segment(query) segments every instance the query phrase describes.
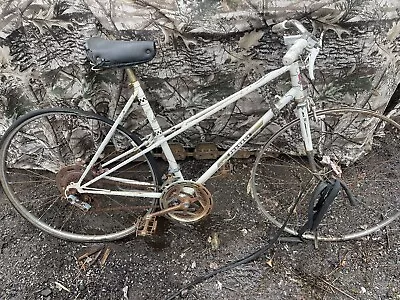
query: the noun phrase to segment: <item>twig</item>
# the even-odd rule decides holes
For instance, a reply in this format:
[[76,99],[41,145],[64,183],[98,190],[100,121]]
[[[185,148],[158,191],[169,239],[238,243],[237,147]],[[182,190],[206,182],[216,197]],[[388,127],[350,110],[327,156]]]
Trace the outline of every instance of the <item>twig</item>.
[[80,295],[80,292],[78,292],[78,293],[74,299],[75,300],[77,300]]
[[105,264],[107,259],[108,258],[110,253],[111,253],[111,249],[110,248],[106,248],[105,252],[100,262],[101,267],[104,267]]
[[235,219],[237,214],[237,212],[234,212],[236,213],[232,216],[234,217],[228,218],[223,219],[223,221],[231,221]]
[[339,262],[339,263],[331,272],[326,275],[326,277],[329,277],[330,276],[340,268],[344,267],[344,266],[347,256],[350,251],[346,251],[342,258]]
[[233,291],[233,292],[238,293],[238,290],[235,289],[228,286],[223,285],[222,288],[224,288],[228,290]]
[[60,289],[64,290],[68,292],[71,292],[70,289],[69,289],[62,284],[56,281],[54,283],[56,287],[60,290],[62,290]]
[[329,282],[323,279],[324,278],[319,278],[322,282],[326,284],[330,287],[341,293],[351,299],[356,300],[356,298],[355,298],[344,291],[338,288]]
[[[389,251],[390,247],[390,242],[389,233],[388,226],[386,226],[384,227],[386,238],[387,248]],[[384,217],[382,213],[381,214],[381,220],[384,220]]]

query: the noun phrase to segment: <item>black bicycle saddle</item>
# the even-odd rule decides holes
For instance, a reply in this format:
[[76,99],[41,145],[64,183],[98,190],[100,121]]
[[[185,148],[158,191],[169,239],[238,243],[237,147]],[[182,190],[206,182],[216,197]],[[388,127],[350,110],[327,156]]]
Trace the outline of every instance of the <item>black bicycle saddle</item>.
[[127,67],[147,62],[154,58],[156,52],[155,41],[132,41],[112,40],[108,40],[98,37],[92,37],[85,44],[87,57],[94,66],[94,68],[114,68]]

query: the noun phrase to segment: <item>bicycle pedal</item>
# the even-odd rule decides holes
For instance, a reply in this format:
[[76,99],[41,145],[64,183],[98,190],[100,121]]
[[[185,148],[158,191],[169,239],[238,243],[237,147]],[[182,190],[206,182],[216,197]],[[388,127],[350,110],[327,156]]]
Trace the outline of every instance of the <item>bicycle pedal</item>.
[[157,223],[156,216],[149,217],[145,216],[143,217],[139,217],[137,221],[137,225],[136,234],[138,236],[148,236],[153,235],[156,229],[157,225]]

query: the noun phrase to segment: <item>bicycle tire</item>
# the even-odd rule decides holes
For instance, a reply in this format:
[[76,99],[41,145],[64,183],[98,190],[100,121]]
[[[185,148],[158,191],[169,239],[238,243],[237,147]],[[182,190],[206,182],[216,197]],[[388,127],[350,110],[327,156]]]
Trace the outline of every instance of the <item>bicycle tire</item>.
[[[89,161],[113,124],[111,120],[102,116],[89,112],[66,108],[51,108],[31,112],[21,117],[7,130],[2,139],[0,149],[0,177],[3,188],[11,203],[22,216],[39,229],[58,238],[78,242],[95,242],[116,240],[127,236],[136,231],[136,222],[139,216],[158,207],[158,199],[84,194],[79,196],[92,208],[85,211],[67,201],[62,189],[71,181],[77,181],[82,174],[83,165]],[[147,179],[151,184],[150,190],[157,190],[161,183],[161,178],[154,158],[150,152],[120,170],[113,172],[111,176],[129,179]],[[140,138],[119,125],[114,135],[104,151],[97,165],[109,157],[113,157],[132,146],[141,144]],[[108,180],[103,179],[94,184],[101,188],[111,187],[125,190],[133,187],[122,186]]]
[[[307,211],[311,194],[320,181],[338,178],[344,182],[353,194],[356,206],[352,206],[345,192],[341,191],[333,202],[318,228],[317,236],[314,232],[306,232],[302,238],[329,241],[342,241],[360,238],[370,234],[386,226],[399,217],[399,201],[396,194],[389,191],[397,191],[400,178],[394,168],[400,165],[400,154],[398,150],[400,130],[400,125],[391,119],[376,112],[362,109],[350,108],[340,108],[318,111],[316,120],[310,113],[310,122],[315,158],[318,168],[319,180],[311,171],[300,132],[299,120],[295,120],[280,128],[266,143],[256,157],[249,184],[252,195],[263,215],[273,224],[281,227],[291,204],[303,192],[303,198],[285,229],[290,234],[297,235],[299,229],[307,222]],[[332,161],[330,165],[321,163],[324,156]]]

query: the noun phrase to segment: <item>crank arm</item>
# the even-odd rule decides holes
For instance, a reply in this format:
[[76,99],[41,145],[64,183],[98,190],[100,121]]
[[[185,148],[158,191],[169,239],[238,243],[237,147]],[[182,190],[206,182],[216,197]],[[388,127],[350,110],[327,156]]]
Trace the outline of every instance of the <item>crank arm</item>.
[[184,210],[188,208],[189,204],[190,203],[183,202],[178,205],[161,210],[153,213],[147,214],[143,217],[146,219],[150,219],[154,217],[161,216],[167,214],[167,213],[179,210]]
[[154,213],[147,214],[142,217],[139,218],[137,222],[137,233],[136,231],[137,236],[147,236],[152,235],[155,231],[157,226],[157,222],[156,217],[166,214],[170,212],[179,210],[187,208],[189,204],[185,202],[182,203],[176,206],[170,207]]

